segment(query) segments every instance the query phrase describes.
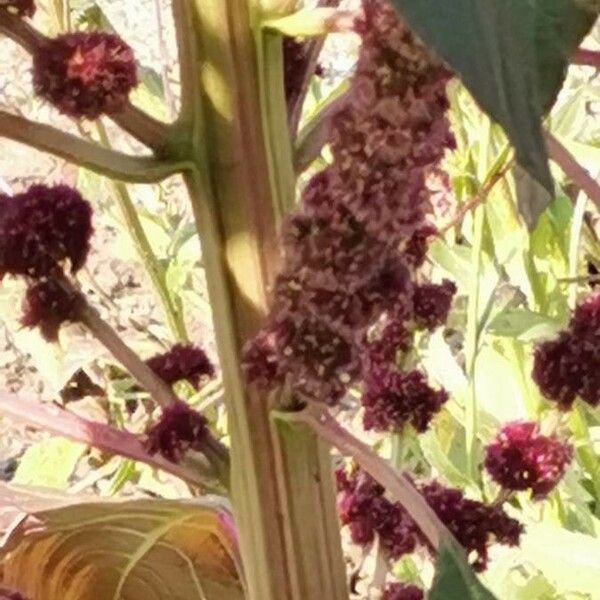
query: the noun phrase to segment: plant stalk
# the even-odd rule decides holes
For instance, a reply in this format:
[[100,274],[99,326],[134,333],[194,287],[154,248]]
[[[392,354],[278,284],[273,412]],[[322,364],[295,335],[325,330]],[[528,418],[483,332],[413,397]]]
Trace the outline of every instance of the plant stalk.
[[[184,6],[179,2],[175,16],[189,15],[185,23],[178,19],[178,28],[194,26],[195,47],[179,33],[182,79],[186,84],[186,105],[191,112],[191,158],[197,167],[184,176],[199,230],[222,368],[231,442],[232,472],[232,496],[247,582],[247,600],[348,600],[339,536],[339,526],[335,516],[331,466],[327,447],[316,442],[314,434],[303,426],[281,432],[270,419],[271,410],[285,399],[247,386],[241,371],[242,346],[262,327],[269,304],[269,290],[277,272],[280,255],[277,228],[285,209],[293,203],[293,169],[284,102],[279,106],[279,90],[267,99],[264,87],[283,74],[270,72],[282,66],[275,50],[262,36],[258,11],[244,2],[224,2],[220,0],[195,0]],[[277,132],[274,124],[282,117],[285,125]],[[284,139],[273,139],[275,133]]]

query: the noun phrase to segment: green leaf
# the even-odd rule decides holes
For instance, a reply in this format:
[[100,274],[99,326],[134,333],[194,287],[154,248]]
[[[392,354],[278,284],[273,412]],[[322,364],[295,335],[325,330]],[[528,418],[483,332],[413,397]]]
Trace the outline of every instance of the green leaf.
[[239,558],[229,510],[226,501],[215,497],[185,501],[147,500],[112,501],[71,496],[3,485],[0,489],[0,504],[6,514],[17,514],[0,550],[3,580],[2,585],[21,590],[26,597],[48,600],[122,600],[126,599],[183,600],[243,600],[243,591],[239,573]]
[[70,478],[79,460],[86,449],[86,445],[74,442],[61,438],[53,438],[35,444],[28,448],[20,461],[13,480],[14,484],[31,485],[61,489],[66,489]]
[[436,564],[436,571],[432,587],[428,595],[428,600],[497,600],[495,596],[478,580],[468,563],[463,551],[457,547],[455,542],[444,541],[441,546]]
[[554,337],[562,328],[562,324],[557,320],[548,317],[542,314],[523,308],[505,310],[499,314],[489,323],[488,328],[489,333],[499,336],[514,338],[524,342],[534,342],[540,340]]
[[[456,72],[484,110],[504,128],[516,150],[517,157],[522,167],[548,191],[552,191],[553,183],[547,161],[547,154],[541,131],[541,119],[554,102],[563,82],[569,58],[593,24],[596,15],[577,6],[573,0],[453,0],[449,2],[434,0],[392,0],[395,6],[420,35]],[[540,206],[530,208],[535,217],[539,216]]]

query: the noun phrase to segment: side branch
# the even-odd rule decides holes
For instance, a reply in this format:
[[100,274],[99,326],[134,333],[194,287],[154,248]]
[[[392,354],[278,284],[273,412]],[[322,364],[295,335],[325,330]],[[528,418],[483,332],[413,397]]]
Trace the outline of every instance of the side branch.
[[102,147],[48,125],[34,122],[22,117],[0,110],[0,135],[62,158],[72,163],[116,180],[135,183],[152,183],[160,181],[174,174],[187,170],[188,166],[185,162],[168,162],[149,157],[137,157]]
[[402,474],[396,471],[389,462],[381,458],[370,448],[341,426],[328,411],[315,415],[305,410],[297,413],[277,413],[277,418],[305,423],[321,438],[336,448],[344,455],[350,456],[378,482],[385,487],[392,498],[401,503],[436,551],[444,541],[453,539],[452,535],[411,482]]
[[0,413],[12,418],[34,426],[48,432],[64,437],[73,441],[84,443],[108,453],[123,456],[149,465],[171,473],[189,483],[202,486],[206,485],[206,478],[197,470],[170,462],[158,455],[151,455],[145,450],[139,437],[129,432],[119,430],[104,424],[87,420],[71,412],[61,409],[56,406],[46,406],[36,401],[26,400],[12,394],[1,392],[0,397]]
[[[172,127],[152,117],[129,102],[122,111],[108,116],[124,130],[156,153],[157,157],[161,155],[169,141],[169,137]],[[41,33],[26,21],[5,11],[0,11],[0,31],[32,55],[39,51],[43,51],[43,47],[48,38]]]
[[545,132],[545,139],[548,151],[550,157],[562,170],[581,190],[585,192],[589,199],[595,204],[597,208],[600,208],[600,185],[590,174],[584,167],[579,164],[575,158],[561,142],[554,136],[550,132]]

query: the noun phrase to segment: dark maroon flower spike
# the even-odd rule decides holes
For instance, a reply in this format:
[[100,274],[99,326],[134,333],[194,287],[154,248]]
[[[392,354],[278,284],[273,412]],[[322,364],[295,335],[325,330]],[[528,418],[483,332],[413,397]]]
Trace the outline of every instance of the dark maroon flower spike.
[[420,533],[411,519],[398,503],[393,503],[385,497],[385,489],[363,470],[355,469],[348,474],[343,468],[336,471],[338,490],[337,507],[342,524],[348,526],[353,543],[366,548],[374,541],[376,534],[386,555],[390,560],[397,560],[404,555],[412,553],[416,549]]
[[390,583],[385,589],[381,600],[424,600],[424,591],[418,587],[414,585],[399,583]]
[[[338,492],[337,505],[342,524],[349,526],[352,539],[357,545],[368,546],[378,535],[383,549],[389,559],[396,560],[405,554],[412,553],[418,545],[427,545],[424,537],[407,513],[399,503],[393,503],[386,498],[385,489],[373,480],[371,476],[355,467],[350,473],[341,468],[336,471]],[[518,545],[523,528],[519,522],[508,516],[500,506],[491,506],[466,498],[460,490],[445,487],[436,482],[417,486],[432,509],[464,548],[469,556],[473,555],[472,562],[474,568],[481,572],[488,565],[488,548],[493,542],[511,546]]]
[[58,279],[50,278],[45,278],[29,285],[23,300],[21,324],[30,328],[39,327],[42,337],[49,342],[57,341],[60,327],[64,322],[75,322],[79,320],[79,310],[84,300],[80,294],[64,287]]
[[55,274],[62,271],[62,264],[67,258],[70,262],[71,269],[74,273],[84,265],[89,251],[92,232],[92,208],[75,189],[62,185],[50,187],[42,185],[35,185],[25,192],[12,197],[0,196],[0,280],[5,274],[22,275],[36,278]]
[[[398,18],[392,6],[382,0],[366,0],[364,17],[355,25],[364,42],[347,102],[332,120],[330,139],[334,163],[313,177],[303,190],[300,207],[284,221],[282,235],[284,254],[282,270],[275,282],[270,318],[259,339],[246,345],[244,368],[249,377],[272,386],[285,382],[298,399],[334,404],[344,397],[349,385],[359,382],[364,371],[365,340],[372,325],[386,315],[402,324],[413,320],[413,269],[422,260],[431,231],[424,218],[429,208],[428,176],[441,159],[452,138],[445,113],[448,106],[445,87],[449,74]],[[418,427],[423,427],[423,418],[417,418]],[[290,52],[299,48],[289,44]]]
[[506,490],[515,491],[531,490],[535,498],[544,498],[560,481],[573,457],[573,449],[570,444],[554,436],[541,435],[538,424],[531,422],[513,422],[504,426],[495,439],[487,448],[485,462],[486,468],[494,480]]
[[475,555],[472,561],[472,565],[475,570],[480,572],[487,568],[489,558],[488,553],[489,544],[496,543],[511,546],[518,545],[524,527],[516,520],[508,516],[501,506],[487,505],[475,500],[465,498],[460,490],[445,487],[436,482],[418,487],[428,503],[437,515],[467,552],[468,556]]
[[62,35],[44,42],[33,56],[33,82],[36,93],[51,103],[63,113],[73,117],[94,119],[103,114],[113,114],[121,111],[127,102],[129,93],[138,83],[136,66],[133,51],[121,38],[114,34],[94,32],[90,33],[78,32]]
[[148,366],[153,370],[155,374],[169,384],[173,384],[182,380],[187,380],[191,385],[197,389],[205,378],[212,378],[215,374],[215,369],[204,351],[200,348],[191,344],[179,344],[173,346],[168,352],[157,355],[146,361]]
[[36,8],[34,0],[0,0],[0,11],[5,10],[10,13],[12,13],[22,17],[31,17],[35,14]]
[[415,320],[420,327],[432,331],[446,323],[457,288],[454,282],[446,279],[440,285],[428,283],[416,286],[413,299],[414,303]]
[[201,451],[203,444],[208,434],[208,422],[202,414],[194,410],[183,401],[179,400],[172,405],[164,409],[161,418],[148,430],[145,445],[149,453],[161,455],[170,462],[178,463],[188,450]]
[[441,409],[443,405],[448,399],[448,393],[444,390],[434,390],[428,385],[425,375],[418,371],[412,371],[408,373],[402,373],[392,367],[372,367],[365,383],[365,389],[361,401],[364,408],[363,423],[365,430],[386,431],[400,431],[406,424],[410,424],[419,432],[426,431],[432,419]]
[[561,410],[569,410],[578,396],[593,407],[600,405],[600,293],[595,292],[576,308],[568,328],[560,333],[556,339],[543,342],[536,347],[532,377],[546,398],[556,402]]

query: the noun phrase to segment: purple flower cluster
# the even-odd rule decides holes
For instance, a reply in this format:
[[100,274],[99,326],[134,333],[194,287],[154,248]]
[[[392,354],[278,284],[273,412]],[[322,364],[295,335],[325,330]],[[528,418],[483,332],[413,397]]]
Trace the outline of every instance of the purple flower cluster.
[[[353,542],[364,547],[372,543],[377,535],[388,558],[394,560],[415,550],[418,545],[427,545],[424,537],[403,507],[398,503],[393,503],[386,498],[385,489],[362,470],[356,468],[349,472],[338,468],[336,475],[338,490],[338,510],[342,524],[348,526]],[[517,521],[508,516],[500,506],[490,506],[477,501],[465,498],[461,491],[443,486],[436,482],[417,486],[427,502],[469,555],[474,554],[473,567],[479,571],[484,570],[488,563],[488,547],[495,542],[511,546],[518,545],[523,528]]]
[[492,478],[506,490],[519,491],[530,489],[535,498],[543,498],[556,486],[564,474],[573,457],[573,447],[555,436],[542,435],[537,424],[533,422],[514,422],[506,425],[501,429],[493,443],[488,446],[486,452],[485,465]]
[[433,510],[467,552],[469,556],[474,553],[475,557],[471,564],[476,571],[482,571],[486,569],[488,564],[488,549],[492,542],[510,546],[518,546],[523,529],[522,525],[516,520],[508,516],[501,506],[487,505],[478,501],[466,498],[460,490],[447,488],[436,482],[420,487],[421,492]]
[[424,600],[424,592],[418,586],[395,582],[388,585],[383,592],[382,600]]
[[129,93],[137,84],[137,72],[133,51],[121,38],[114,34],[94,32],[78,32],[65,34],[53,39],[48,39],[42,44],[33,57],[33,82],[36,93],[58,108],[61,112],[73,117],[94,119],[103,114],[113,114],[122,110],[127,101]]
[[600,292],[595,292],[577,307],[567,329],[561,332],[557,338],[539,344],[535,350],[533,378],[546,398],[556,402],[561,410],[569,410],[578,396],[593,407],[600,405]]
[[193,386],[198,389],[203,379],[213,377],[215,373],[214,367],[204,351],[200,348],[191,344],[185,344],[177,343],[169,351],[155,356],[146,361],[147,365],[151,368],[154,373],[167,383],[172,384],[182,380],[186,380]]
[[92,208],[75,189],[62,185],[51,187],[40,185],[34,185],[27,191],[11,197],[0,195],[0,281],[6,274],[21,275],[36,278],[52,275],[62,271],[62,263],[68,259],[73,272],[79,270],[84,264],[88,254],[92,229]]
[[0,0],[0,11],[5,10],[23,17],[24,16],[31,17],[35,14],[36,8],[34,0]]
[[21,324],[30,328],[39,327],[42,337],[49,342],[58,340],[58,332],[62,324],[66,322],[76,322],[79,318],[79,310],[82,299],[79,294],[64,287],[58,278],[43,278],[29,285],[23,300]]
[[189,449],[200,451],[208,433],[208,422],[202,414],[192,409],[188,404],[180,400],[163,410],[161,418],[148,430],[145,445],[150,454],[161,454],[167,461],[178,463]]
[[[415,267],[422,263],[432,228],[425,221],[428,205],[427,176],[453,143],[445,113],[448,106],[445,87],[449,74],[399,20],[393,8],[382,0],[366,0],[364,15],[355,25],[364,42],[347,103],[333,119],[331,130],[332,165],[312,178],[303,191],[299,209],[285,220],[282,233],[284,262],[274,287],[271,314],[266,328],[247,345],[244,365],[249,381],[269,386],[287,384],[297,399],[335,404],[344,395],[349,385],[362,379],[366,372],[364,361],[369,354],[364,345],[370,327],[383,316],[400,330],[414,319]],[[444,294],[435,315],[447,312],[447,298]],[[372,348],[369,364],[377,352]]]
[[52,187],[34,185],[25,192],[11,197],[0,195],[0,280],[8,274],[25,277],[29,283],[23,302],[22,324],[27,327],[39,327],[44,338],[49,341],[56,341],[61,324],[67,321],[77,321],[81,298],[79,294],[67,290],[63,284],[65,263],[74,273],[84,265],[89,251],[92,232],[92,208],[76,190],[63,185]]
[[432,331],[442,325],[447,321],[454,296],[457,292],[457,288],[454,282],[445,279],[441,285],[429,283],[423,284],[416,287],[413,295],[415,320],[420,327]]
[[416,549],[420,534],[413,521],[398,503],[393,503],[385,497],[385,489],[368,474],[360,469],[354,469],[349,473],[342,468],[336,471],[338,493],[338,511],[342,524],[348,526],[353,543],[364,547],[370,545],[377,535],[388,559],[394,560],[411,553]]
[[432,418],[449,398],[445,390],[434,390],[428,384],[424,374],[415,370],[407,373],[403,373],[392,367],[383,366],[373,368],[369,373],[365,381],[365,387],[362,399],[364,410],[363,423],[365,430],[386,431],[401,431],[405,424],[409,423],[419,432],[425,432]]

